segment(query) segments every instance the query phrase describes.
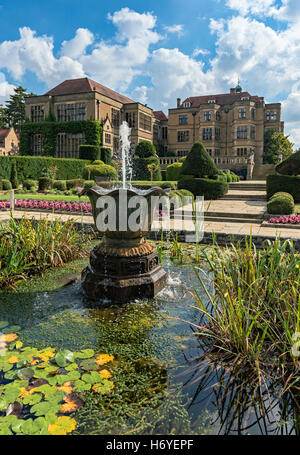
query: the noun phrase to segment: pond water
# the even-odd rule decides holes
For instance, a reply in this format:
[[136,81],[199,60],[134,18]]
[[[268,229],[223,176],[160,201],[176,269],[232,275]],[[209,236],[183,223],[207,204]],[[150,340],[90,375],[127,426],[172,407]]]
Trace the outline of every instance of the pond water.
[[203,355],[203,350],[196,334],[197,328],[189,323],[198,325],[200,314],[190,293],[194,285],[199,291],[200,285],[191,266],[176,265],[166,260],[163,265],[168,273],[168,286],[152,301],[138,301],[121,306],[107,302],[96,308],[91,306],[82,293],[79,280],[72,277],[69,270],[59,275],[55,289],[38,290],[39,279],[34,281],[33,291],[27,284],[26,291],[0,295],[0,319],[22,326],[20,337],[25,345],[40,347],[52,346],[59,348],[77,349],[92,348],[96,351],[114,355],[113,369],[115,388],[112,394],[102,397],[87,396],[85,406],[76,413],[77,432],[87,434],[281,434],[299,432],[299,419],[292,403],[287,399],[276,400],[276,392],[271,398],[271,405],[265,396],[262,400],[267,408],[265,414],[262,410],[262,402],[253,397],[251,388],[245,380],[247,375],[232,374]]

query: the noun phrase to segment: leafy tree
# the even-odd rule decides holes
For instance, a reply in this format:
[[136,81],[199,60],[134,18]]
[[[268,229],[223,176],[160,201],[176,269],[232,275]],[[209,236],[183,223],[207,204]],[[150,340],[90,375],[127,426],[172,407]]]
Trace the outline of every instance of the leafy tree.
[[145,140],[141,140],[137,145],[135,149],[135,155],[136,155],[140,158],[147,158],[151,156],[155,156],[156,153],[154,145],[150,142]]
[[274,130],[270,130],[265,133],[264,138],[264,145],[263,160],[264,164],[278,164],[280,161],[280,155],[283,155],[285,159],[293,153],[293,143],[289,140],[289,136],[285,136],[282,132],[278,132]]
[[25,122],[25,99],[30,96],[35,96],[31,93],[26,93],[26,89],[20,86],[19,86],[14,89],[14,93],[10,97],[6,104],[5,111],[7,119],[8,125],[13,128],[17,131],[19,131],[21,124]]
[[18,188],[19,186],[18,175],[17,171],[16,160],[13,160],[12,164],[11,173],[11,178],[10,180],[13,188]]
[[151,182],[153,181],[153,175],[159,168],[159,164],[157,163],[149,163],[151,164],[147,164],[147,168],[150,174]]
[[210,177],[217,175],[218,171],[212,159],[206,150],[203,144],[199,142],[195,142],[190,152],[189,152],[180,169],[180,175],[187,175],[195,177],[195,178]]
[[0,129],[4,129],[7,128],[7,120],[6,111],[2,104],[0,104]]

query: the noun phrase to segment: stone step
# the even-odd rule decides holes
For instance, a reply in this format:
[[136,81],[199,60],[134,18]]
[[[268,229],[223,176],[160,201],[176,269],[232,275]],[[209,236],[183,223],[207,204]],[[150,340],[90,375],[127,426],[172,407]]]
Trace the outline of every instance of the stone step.
[[251,191],[266,191],[266,184],[264,183],[257,183],[253,184],[249,183],[243,183],[238,182],[234,183],[229,183],[229,189],[232,190]]
[[266,201],[266,195],[264,194],[258,195],[236,194],[238,195],[232,194],[228,194],[219,199],[222,200],[248,200]]
[[208,216],[204,216],[204,222],[209,222],[228,223],[241,223],[246,224],[244,223],[251,224],[260,224],[262,223],[262,219],[247,218],[236,217],[232,217]]
[[234,218],[237,219],[245,219],[258,220],[262,220],[263,218],[263,214],[260,215],[255,213],[238,213],[226,212],[228,213],[220,212],[211,212],[207,211],[205,212],[204,213],[204,217],[227,218],[226,219]]

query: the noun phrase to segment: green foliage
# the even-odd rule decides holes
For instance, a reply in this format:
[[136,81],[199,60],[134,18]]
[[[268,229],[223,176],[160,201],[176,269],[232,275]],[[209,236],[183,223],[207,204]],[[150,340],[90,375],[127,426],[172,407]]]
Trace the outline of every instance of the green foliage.
[[267,184],[267,195],[268,201],[276,192],[285,192],[290,194],[293,196],[295,203],[300,203],[300,176],[278,175],[268,175],[266,180]]
[[178,208],[184,205],[185,200],[184,198],[186,197],[191,198],[191,201],[194,200],[194,196],[193,193],[187,190],[183,189],[179,190],[173,190],[171,191],[169,196],[172,201],[171,206],[171,210],[174,209]]
[[53,189],[56,189],[60,191],[66,191],[67,189],[67,187],[66,180],[56,180],[53,185]]
[[6,105],[5,109],[5,113],[8,125],[12,127],[17,131],[19,131],[20,127],[25,121],[25,99],[29,96],[33,96],[33,93],[28,94],[24,88],[19,86],[14,89],[14,93],[10,97]]
[[155,156],[156,152],[154,145],[150,142],[145,140],[141,140],[137,145],[135,149],[135,155],[139,157],[140,158],[148,158],[152,156]]
[[112,165],[112,159],[111,150],[109,148],[101,147],[100,150],[100,157],[101,159],[105,164]]
[[17,169],[16,161],[15,159],[12,161],[11,174],[10,180],[13,188],[18,188],[19,186],[18,174]]
[[56,179],[69,180],[67,179],[82,178],[85,166],[85,165],[89,163],[88,161],[76,159],[68,159],[60,158],[42,157],[20,156],[13,157],[9,156],[0,156],[0,178],[11,178],[11,174],[12,164],[14,160],[16,161],[18,177],[20,182],[23,182],[28,179],[38,180],[43,174],[45,168],[48,169],[51,167],[57,166]]
[[40,177],[38,181],[38,190],[43,192],[43,191],[52,189],[53,187],[54,182],[52,178],[48,177]]
[[95,181],[93,180],[88,180],[84,181],[84,188],[93,188],[91,187],[95,186]]
[[72,180],[68,180],[66,181],[66,185],[68,190],[73,189],[77,189],[79,187],[83,188],[84,184],[84,179],[74,179]]
[[176,162],[172,164],[167,166],[166,173],[166,178],[167,180],[171,180],[178,181],[180,176],[180,170],[182,166],[182,162]]
[[212,159],[201,142],[196,142],[193,146],[191,150],[184,161],[180,170],[180,175],[191,175],[194,177],[199,178],[206,177],[210,178],[213,176],[217,175],[218,171]]
[[23,189],[29,190],[31,188],[35,188],[35,190],[38,186],[38,181],[30,179],[28,179],[23,182]]
[[11,217],[8,224],[0,224],[0,287],[11,286],[15,283],[37,274],[41,273],[50,267],[58,267],[77,258],[85,257],[88,253],[82,246],[82,238],[75,228],[73,221],[68,221],[64,223],[55,222],[51,222],[46,219],[42,219],[37,223],[24,217],[19,220],[15,220]]
[[268,202],[267,206],[267,210],[269,214],[278,215],[288,215],[294,213],[295,207],[294,201],[291,195],[286,196],[285,193],[280,192],[282,193],[276,193],[272,196]]
[[8,126],[8,121],[5,108],[4,108],[2,104],[0,104],[0,129],[6,129]]
[[60,122],[47,121],[41,122],[26,122],[21,126],[20,143],[20,155],[32,155],[31,142],[31,136],[34,134],[42,134],[42,156],[51,156],[55,157],[56,153],[56,140],[59,133],[75,134],[84,133],[86,143],[100,148],[101,142],[101,138],[102,128],[98,121],[90,120],[84,120],[80,121]]
[[184,189],[188,190],[194,194],[194,196],[204,196],[205,200],[217,199],[223,196],[227,193],[229,188],[228,183],[216,180],[200,178],[185,178],[179,180],[178,185],[178,189]]
[[17,334],[11,331],[19,331],[21,327],[9,328],[6,321],[0,321],[1,326],[5,328],[5,334],[0,335],[1,350],[0,363],[0,387],[1,391],[0,404],[0,435],[65,435],[74,431],[76,427],[75,412],[83,406],[84,402],[83,392],[89,390],[95,395],[108,395],[114,388],[114,384],[110,379],[113,375],[103,365],[113,361],[114,357],[107,354],[101,354],[95,355],[94,351],[90,350],[94,368],[87,374],[81,359],[86,357],[86,350],[75,352],[65,349],[56,351],[53,347],[42,349],[24,347]]
[[292,176],[300,175],[300,148],[299,150],[292,154],[286,159],[284,160],[276,166],[276,170],[279,174],[288,175],[294,175]]
[[112,166],[104,164],[100,165],[93,166],[93,168],[90,175],[91,179],[95,180],[95,178],[100,177],[102,177],[112,179],[116,179],[118,176],[118,174],[115,168]]
[[153,180],[157,181],[157,180],[161,181],[162,179],[159,160],[156,156],[150,156],[146,158],[133,158],[132,164],[133,170],[133,178],[136,180],[150,180],[151,176],[147,166],[151,164],[159,165],[158,166],[157,170],[153,173]]
[[2,189],[5,191],[11,190],[12,189],[12,185],[10,181],[6,179],[3,179],[1,180],[2,184]]
[[88,160],[92,161],[97,160],[100,158],[100,150],[99,146],[94,145],[90,145],[84,144],[85,145],[80,145],[79,152],[79,158],[81,159]]
[[289,136],[286,136],[282,133],[274,130],[270,130],[265,133],[264,138],[264,142],[263,163],[266,164],[275,164],[275,165],[279,163],[279,155],[282,154],[287,157],[293,153],[293,143],[289,140]]

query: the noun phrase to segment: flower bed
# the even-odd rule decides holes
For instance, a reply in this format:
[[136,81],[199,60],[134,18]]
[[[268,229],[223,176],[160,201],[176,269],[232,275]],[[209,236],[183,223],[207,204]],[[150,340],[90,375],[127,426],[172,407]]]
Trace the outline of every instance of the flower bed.
[[276,216],[270,217],[269,222],[269,223],[276,224],[300,224],[300,214],[298,215],[294,214],[292,215],[288,215]]
[[[92,207],[90,203],[78,202],[51,201],[35,200],[29,199],[31,200],[15,200],[15,209],[26,210],[50,211],[53,212],[67,212],[86,213],[88,214],[92,212]],[[10,210],[10,201],[0,201],[0,210]]]

